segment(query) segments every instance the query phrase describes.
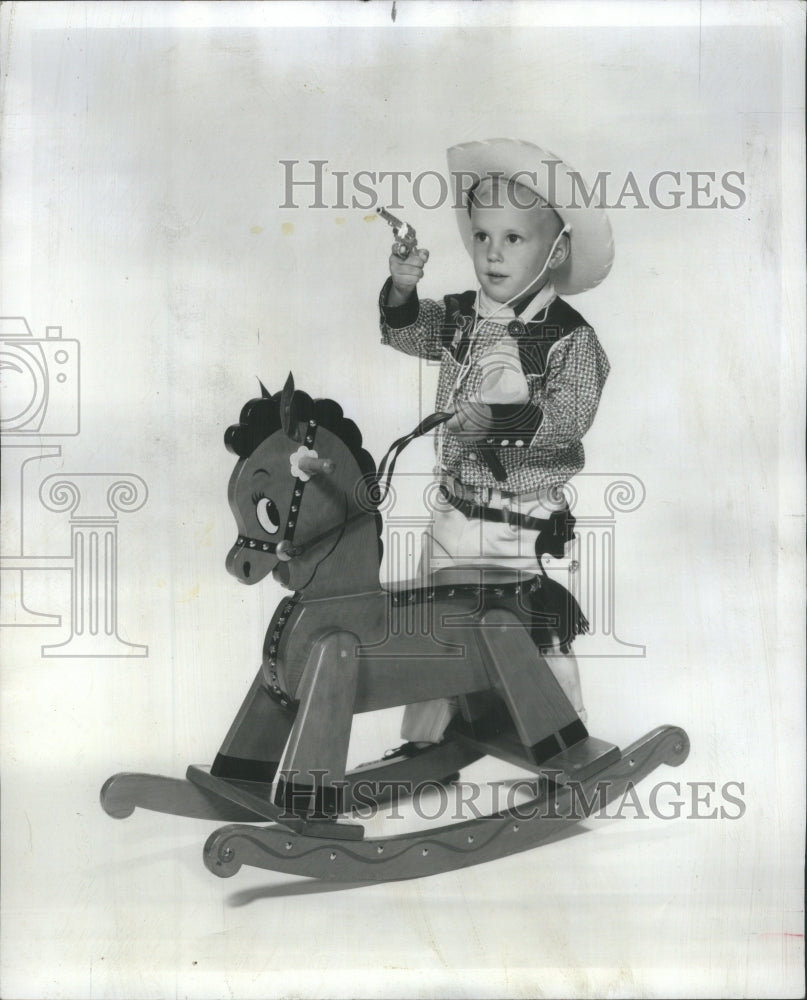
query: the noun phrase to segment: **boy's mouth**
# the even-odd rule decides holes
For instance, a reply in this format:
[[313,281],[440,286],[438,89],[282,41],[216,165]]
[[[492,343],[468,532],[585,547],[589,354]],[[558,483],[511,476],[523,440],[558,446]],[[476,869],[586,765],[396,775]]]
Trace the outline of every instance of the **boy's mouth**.
[[488,271],[487,276],[490,280],[495,281],[501,280],[507,278],[507,275],[499,272]]

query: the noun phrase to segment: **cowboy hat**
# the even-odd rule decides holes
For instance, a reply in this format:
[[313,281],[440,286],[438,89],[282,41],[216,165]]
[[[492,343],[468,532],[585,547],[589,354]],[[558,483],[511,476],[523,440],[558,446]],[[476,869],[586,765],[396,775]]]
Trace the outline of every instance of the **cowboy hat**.
[[557,156],[531,143],[513,139],[502,138],[464,143],[449,148],[447,152],[449,170],[457,193],[462,193],[467,197],[454,199],[458,225],[468,253],[473,254],[471,222],[466,202],[469,189],[488,175],[514,180],[546,201],[570,229],[571,252],[563,263],[553,271],[553,284],[558,293],[574,294],[594,287],[606,277],[611,267],[614,254],[613,237],[608,217],[589,195],[579,174]]

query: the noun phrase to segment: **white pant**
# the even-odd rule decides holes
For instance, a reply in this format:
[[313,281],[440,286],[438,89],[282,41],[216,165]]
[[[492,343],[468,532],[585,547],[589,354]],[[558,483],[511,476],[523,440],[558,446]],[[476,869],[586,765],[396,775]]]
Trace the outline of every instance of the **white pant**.
[[[496,565],[516,571],[534,573],[537,568],[535,549],[538,532],[506,523],[470,518],[446,503],[438,501],[429,530],[424,534],[419,574],[425,579],[437,570],[451,566]],[[491,506],[506,507],[520,514],[545,520],[559,508],[558,502],[552,505],[547,497],[533,498],[527,499],[493,499]]]

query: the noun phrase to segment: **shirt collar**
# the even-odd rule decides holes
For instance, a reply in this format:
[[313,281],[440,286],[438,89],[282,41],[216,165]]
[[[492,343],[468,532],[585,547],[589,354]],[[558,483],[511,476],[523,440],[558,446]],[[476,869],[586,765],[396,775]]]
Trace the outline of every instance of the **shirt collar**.
[[516,302],[517,311],[510,305],[504,306],[489,298],[480,287],[477,302],[478,315],[482,318],[488,318],[502,322],[506,322],[517,317],[524,323],[528,323],[543,309],[548,306],[555,298],[557,294],[551,279],[531,298],[521,302]]

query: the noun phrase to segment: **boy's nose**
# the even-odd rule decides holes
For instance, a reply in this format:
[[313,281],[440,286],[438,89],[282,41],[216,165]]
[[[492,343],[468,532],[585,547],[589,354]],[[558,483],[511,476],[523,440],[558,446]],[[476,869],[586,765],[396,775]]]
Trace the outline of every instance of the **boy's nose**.
[[499,247],[491,241],[488,246],[488,251],[487,256],[489,261],[499,261],[503,258]]

